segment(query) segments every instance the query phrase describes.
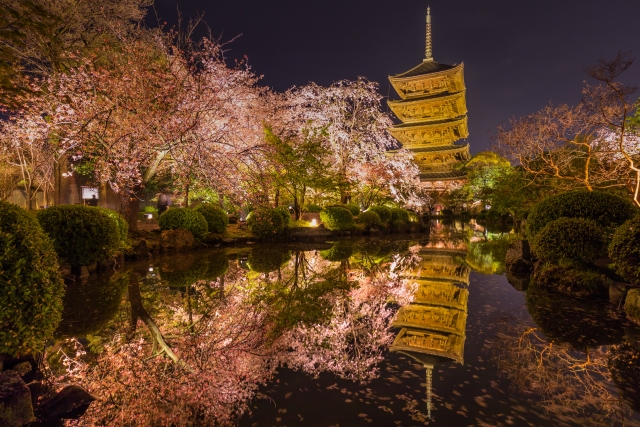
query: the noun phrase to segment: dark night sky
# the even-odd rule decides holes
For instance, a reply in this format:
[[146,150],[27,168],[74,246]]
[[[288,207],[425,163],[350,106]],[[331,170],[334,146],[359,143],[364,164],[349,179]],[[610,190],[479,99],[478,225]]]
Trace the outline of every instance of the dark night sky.
[[[335,81],[363,76],[380,83],[380,92],[385,96],[390,92],[387,76],[405,71],[420,63],[424,56],[425,18],[427,3],[432,7],[434,59],[440,63],[465,63],[471,151],[476,152],[490,147],[489,137],[496,127],[510,118],[536,111],[549,102],[578,103],[585,69],[600,60],[613,58],[619,50],[631,51],[635,56],[640,56],[640,0],[537,0],[533,1],[511,0],[330,0],[316,1],[294,0],[156,0],[155,7],[159,14],[171,26],[176,22],[177,5],[185,19],[204,11],[204,18],[214,35],[221,35],[223,41],[243,35],[229,45],[229,59],[247,57],[254,72],[264,76],[261,83],[280,91],[312,81],[326,86]],[[623,79],[628,83],[640,83],[640,58]]]

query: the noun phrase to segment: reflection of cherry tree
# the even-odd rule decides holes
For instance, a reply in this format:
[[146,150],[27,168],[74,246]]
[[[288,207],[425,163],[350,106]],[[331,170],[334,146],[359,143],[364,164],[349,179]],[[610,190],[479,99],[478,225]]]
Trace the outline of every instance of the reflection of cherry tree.
[[538,328],[519,325],[508,328],[505,332],[500,334],[492,344],[493,354],[504,374],[512,381],[515,388],[529,396],[534,402],[559,419],[571,421],[579,420],[582,425],[607,425],[620,416],[626,409],[622,406],[619,398],[614,391],[607,362],[609,352],[607,347],[588,348],[585,353],[573,350],[568,344],[559,344],[547,340]]
[[[100,399],[76,424],[82,425],[182,425],[193,420],[204,425],[229,425],[247,409],[259,386],[272,378],[276,368],[283,364],[315,375],[327,371],[346,378],[364,380],[374,376],[383,351],[393,338],[388,330],[394,312],[387,306],[390,300],[407,301],[411,287],[401,276],[401,270],[414,261],[412,256],[398,257],[372,275],[356,271],[349,271],[350,287],[336,290],[324,285],[331,283],[323,273],[327,271],[331,279],[338,269],[316,254],[300,252],[279,272],[260,275],[257,280],[249,279],[243,270],[234,267],[225,276],[223,293],[220,279],[214,282],[198,281],[190,286],[190,296],[199,302],[186,309],[183,293],[160,290],[152,296],[145,288],[151,279],[141,278],[142,272],[131,272],[129,290],[131,316],[120,325],[93,361],[84,362],[82,349],[61,356],[62,365],[68,367],[67,374],[57,377],[56,385],[60,387],[71,382],[78,383]],[[302,298],[312,296],[327,300],[328,314],[310,318],[292,316],[297,322],[278,329],[277,311],[301,305],[312,303],[291,301],[295,296]],[[255,287],[261,285],[269,292],[276,290],[274,284],[287,288],[284,296],[256,299]],[[147,328],[137,328],[140,320]],[[300,293],[293,288],[308,290]],[[314,293],[319,285],[322,292]]]

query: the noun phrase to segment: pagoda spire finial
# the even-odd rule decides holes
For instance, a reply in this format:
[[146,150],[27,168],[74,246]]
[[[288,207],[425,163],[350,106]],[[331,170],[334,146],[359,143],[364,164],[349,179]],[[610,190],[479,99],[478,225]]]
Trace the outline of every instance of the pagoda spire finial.
[[425,61],[433,61],[432,46],[432,39],[431,20],[430,9],[429,5],[427,9],[426,24],[426,42],[425,57]]
[[426,395],[427,411],[428,419],[431,420],[432,400],[432,377],[433,365],[425,365],[426,371]]

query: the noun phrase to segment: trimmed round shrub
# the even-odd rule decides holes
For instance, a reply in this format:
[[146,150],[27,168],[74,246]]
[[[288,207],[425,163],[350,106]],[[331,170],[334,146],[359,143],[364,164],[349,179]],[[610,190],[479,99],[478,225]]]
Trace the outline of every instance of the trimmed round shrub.
[[616,230],[610,243],[608,249],[609,256],[613,261],[615,271],[620,275],[631,283],[636,285],[640,285],[640,215],[626,222]]
[[408,223],[410,219],[408,211],[404,209],[400,208],[392,208],[391,211],[391,221],[394,221],[399,220]]
[[194,209],[195,211],[200,213],[205,219],[208,225],[208,230],[209,232],[221,234],[225,232],[228,224],[229,220],[227,213],[219,207],[211,204],[201,204]]
[[61,205],[51,207],[37,212],[37,218],[42,228],[49,236],[53,242],[54,248],[60,257],[73,266],[90,265],[98,261],[104,260],[120,247],[120,232],[116,221],[101,208],[78,205]]
[[322,211],[322,207],[318,205],[314,204],[309,204],[306,209],[307,212],[312,213],[318,213]]
[[181,228],[185,229],[191,232],[195,237],[199,237],[208,231],[208,224],[206,219],[200,212],[187,208],[170,208],[159,217],[159,226],[161,230],[173,230]]
[[0,281],[2,288],[0,295],[0,354],[9,354],[13,356],[43,351],[45,341],[51,338],[61,318],[62,305],[65,289],[59,270],[58,260],[52,243],[33,216],[17,206],[0,200]]
[[322,258],[328,261],[334,262],[338,262],[346,260],[352,256],[354,252],[354,244],[350,241],[336,241],[330,249],[319,251]]
[[292,221],[291,215],[287,206],[280,206],[274,209],[282,216],[284,223],[284,228],[289,227]]
[[353,217],[350,211],[342,207],[333,206],[335,207],[328,207],[320,212],[320,218],[327,228],[331,230],[351,230],[355,225]]
[[247,217],[247,225],[252,233],[261,238],[271,238],[283,232],[284,228],[284,221],[281,214],[273,208],[264,207],[253,210]]
[[360,214],[357,219],[357,222],[363,226],[366,231],[372,228],[378,228],[384,226],[380,217],[376,212],[372,211],[367,211]]
[[250,270],[261,273],[268,273],[277,270],[285,264],[291,259],[291,253],[288,251],[284,251],[278,248],[271,248],[257,247],[252,250],[248,257],[247,264]]
[[372,206],[366,211],[371,211],[376,212],[379,216],[383,223],[387,223],[391,220],[392,212],[391,214],[391,209],[385,206]]
[[156,207],[150,205],[146,205],[142,210],[142,212],[146,213],[157,214],[158,210]]
[[343,207],[350,211],[351,213],[354,217],[359,215],[360,213],[360,207],[356,204],[351,203],[349,204],[345,204]]
[[589,263],[602,254],[606,245],[603,232],[596,222],[588,219],[578,218],[561,218],[550,222],[538,233],[533,241],[533,248],[538,258],[544,261],[558,261],[565,258]]
[[440,214],[446,217],[453,217],[454,215],[453,211],[450,209],[443,209]]
[[113,220],[116,224],[118,232],[118,238],[120,242],[126,242],[128,235],[128,223],[126,219],[121,215],[117,212],[109,209],[103,208],[98,207],[97,209],[99,209]]
[[550,222],[562,217],[577,218],[583,218],[593,220],[607,231],[613,227],[619,226],[636,215],[638,210],[631,201],[610,193],[598,192],[591,192],[584,190],[578,190],[547,197],[533,207],[529,213],[527,221],[527,234],[531,239]]

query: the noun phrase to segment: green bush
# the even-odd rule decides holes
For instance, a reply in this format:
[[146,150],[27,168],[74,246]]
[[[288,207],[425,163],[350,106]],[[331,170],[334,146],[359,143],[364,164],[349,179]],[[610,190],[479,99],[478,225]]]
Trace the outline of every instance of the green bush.
[[453,217],[454,215],[453,211],[450,209],[444,209],[441,211],[441,215],[447,217]]
[[282,216],[284,223],[284,227],[286,228],[290,226],[292,221],[291,215],[287,206],[280,206],[274,209]]
[[264,207],[253,210],[247,217],[247,225],[252,233],[261,238],[270,238],[282,233],[284,229],[284,221],[281,214],[273,208]]
[[383,223],[387,223],[391,220],[392,212],[391,214],[391,209],[385,206],[372,206],[366,211],[371,211],[376,212],[379,216]]
[[195,208],[195,211],[200,213],[205,219],[208,225],[208,230],[209,232],[221,234],[225,232],[228,224],[229,220],[227,213],[219,207],[211,204],[201,204]]
[[616,229],[608,249],[610,257],[613,261],[615,271],[631,283],[636,285],[640,285],[640,215],[626,222]]
[[248,256],[247,265],[250,269],[250,270],[261,273],[268,273],[277,270],[285,264],[291,259],[291,255],[290,251],[283,250],[279,248],[267,247],[255,247]]
[[157,214],[158,210],[156,207],[150,205],[146,205],[142,210],[142,212],[147,213]]
[[2,289],[0,293],[0,354],[8,354],[14,356],[42,351],[46,340],[51,338],[61,317],[62,305],[65,289],[59,271],[58,261],[52,242],[43,231],[34,217],[22,209],[5,201],[0,201],[0,281]]
[[391,211],[391,221],[394,221],[399,220],[408,223],[410,219],[408,211],[404,209],[398,208],[392,208]]
[[337,262],[346,260],[352,256],[354,252],[354,244],[350,241],[336,241],[330,249],[320,251],[320,254],[323,259],[333,262]]
[[552,261],[556,262],[563,259],[570,259],[589,263],[602,254],[606,245],[602,229],[592,220],[580,218],[560,218],[548,223],[536,236],[533,241],[533,250],[542,261]]
[[118,232],[118,240],[122,243],[127,242],[128,232],[128,223],[126,219],[121,215],[117,212],[109,209],[103,208],[98,207],[101,211],[111,218],[116,224]]
[[318,213],[322,211],[322,207],[318,205],[314,204],[309,204],[306,209],[307,212],[312,213]]
[[460,214],[460,219],[463,221],[469,221],[471,218],[471,213],[468,211],[462,211]]
[[639,211],[630,201],[616,195],[602,192],[591,192],[583,190],[578,190],[547,197],[533,207],[529,213],[527,221],[527,231],[529,238],[533,238],[547,223],[562,217],[592,219],[607,232],[612,231],[611,228],[619,226],[636,215]]
[[350,211],[342,207],[335,206],[326,208],[320,212],[320,217],[326,228],[333,230],[351,230],[354,226],[354,220]]
[[170,208],[159,217],[159,226],[161,230],[173,230],[182,228],[191,232],[195,237],[199,237],[208,231],[208,224],[206,219],[200,212],[187,208]]
[[357,222],[363,226],[366,231],[372,228],[379,228],[383,226],[382,221],[380,217],[376,212],[372,211],[367,211],[360,214],[357,219]]
[[52,240],[56,251],[60,257],[73,266],[89,265],[107,258],[121,246],[120,232],[116,221],[101,208],[78,205],[61,205],[48,208],[37,212],[37,218],[42,228]]
[[356,217],[357,216],[360,214],[360,209],[358,205],[356,204],[354,204],[350,203],[352,204],[347,204],[343,205],[343,207],[351,212],[352,216]]

